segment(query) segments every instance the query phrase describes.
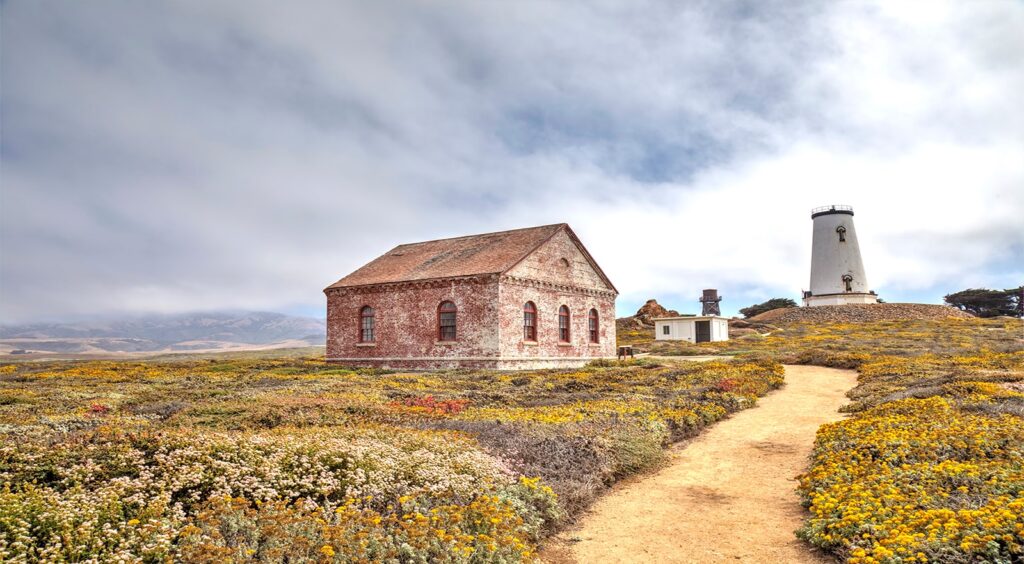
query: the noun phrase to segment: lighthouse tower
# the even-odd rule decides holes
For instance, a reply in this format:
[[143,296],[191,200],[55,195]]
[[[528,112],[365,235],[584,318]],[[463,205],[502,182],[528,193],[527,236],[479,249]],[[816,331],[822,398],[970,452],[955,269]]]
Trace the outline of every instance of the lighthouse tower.
[[869,290],[853,221],[853,210],[851,206],[834,205],[812,209],[811,216],[813,222],[812,255],[810,289],[804,292],[803,300],[805,306],[878,303],[877,295]]

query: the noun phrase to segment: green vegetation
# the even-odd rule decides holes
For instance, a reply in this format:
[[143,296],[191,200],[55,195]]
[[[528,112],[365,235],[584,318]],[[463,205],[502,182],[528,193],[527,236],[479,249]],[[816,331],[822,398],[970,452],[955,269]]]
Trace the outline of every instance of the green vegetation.
[[644,362],[601,363],[578,370],[546,370],[511,373],[468,371],[413,373],[345,369],[314,358],[283,354],[276,358],[263,354],[192,357],[182,360],[22,363],[0,367],[0,561],[284,561],[531,561],[538,541],[572,518],[614,480],[656,467],[664,460],[664,447],[756,402],[757,397],[782,384],[782,366],[768,360],[684,364]]
[[943,296],[946,303],[961,310],[983,318],[1003,316],[1024,317],[1024,286],[1018,288],[1003,290],[977,289],[969,289]]
[[984,350],[996,352],[1015,352],[1024,348],[1024,328],[1017,319],[972,319],[961,319],[884,321],[857,323],[794,323],[767,328],[721,342],[695,344],[682,341],[653,341],[653,331],[648,331],[645,340],[637,339],[636,344],[657,355],[721,355],[745,357],[766,356],[783,363],[796,364],[811,364],[843,368],[858,368],[864,361],[879,355],[910,357],[926,354],[947,355],[969,354]]
[[739,312],[746,318],[750,318],[765,312],[781,308],[797,307],[796,302],[789,298],[774,298],[765,302],[740,309]]
[[131,362],[33,362],[0,366],[0,560],[261,561],[529,561],[541,539],[572,519],[614,481],[659,466],[669,443],[695,434],[783,383],[780,362],[855,368],[861,373],[846,408],[852,417],[822,427],[799,491],[810,513],[798,536],[850,562],[1014,562],[1024,559],[1024,327],[1019,319],[998,318],[786,325],[712,344],[652,343],[650,332],[635,331],[634,341],[663,354],[730,355],[730,362],[678,363],[647,359],[593,364],[581,370],[491,371],[394,372],[331,366],[305,352],[191,356]]

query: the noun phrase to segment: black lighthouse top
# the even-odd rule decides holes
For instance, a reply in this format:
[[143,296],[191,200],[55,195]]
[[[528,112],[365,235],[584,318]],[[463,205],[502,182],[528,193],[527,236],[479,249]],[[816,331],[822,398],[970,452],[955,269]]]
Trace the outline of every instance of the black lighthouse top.
[[829,206],[825,206],[812,209],[811,216],[812,219],[823,215],[840,214],[844,214],[852,216],[854,215],[852,206],[844,205],[833,205]]

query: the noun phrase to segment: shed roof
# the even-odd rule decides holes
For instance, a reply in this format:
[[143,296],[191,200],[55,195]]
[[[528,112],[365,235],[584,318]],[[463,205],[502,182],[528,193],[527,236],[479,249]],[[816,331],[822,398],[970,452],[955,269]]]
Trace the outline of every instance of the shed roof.
[[607,279],[583,247],[566,223],[542,226],[399,245],[328,287],[335,288],[410,281],[504,273],[520,262],[561,230],[566,230],[603,278]]

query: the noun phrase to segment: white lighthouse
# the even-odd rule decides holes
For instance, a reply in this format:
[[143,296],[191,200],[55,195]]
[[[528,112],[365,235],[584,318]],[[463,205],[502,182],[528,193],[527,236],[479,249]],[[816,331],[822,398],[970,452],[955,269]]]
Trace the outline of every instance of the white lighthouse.
[[869,290],[853,220],[853,210],[851,206],[834,205],[812,209],[811,216],[813,222],[812,255],[810,289],[804,292],[803,300],[805,306],[877,303],[877,295]]

